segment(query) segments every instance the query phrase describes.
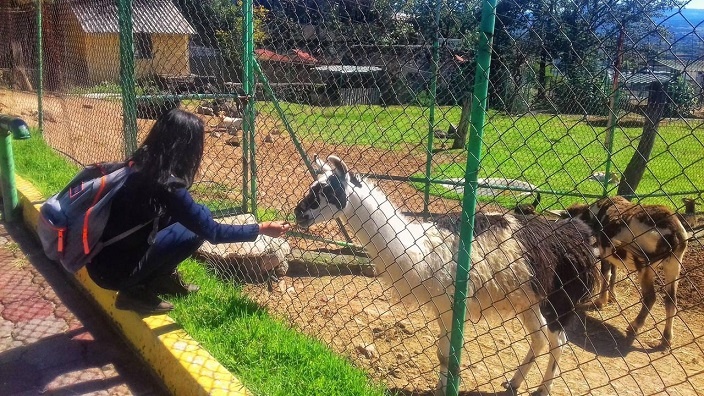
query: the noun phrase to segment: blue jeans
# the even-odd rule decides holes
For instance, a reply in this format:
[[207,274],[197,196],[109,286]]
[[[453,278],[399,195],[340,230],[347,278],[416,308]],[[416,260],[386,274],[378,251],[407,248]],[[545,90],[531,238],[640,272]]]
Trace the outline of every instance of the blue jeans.
[[119,290],[147,284],[155,278],[172,274],[180,263],[192,255],[201,246],[204,241],[201,237],[192,232],[179,223],[174,223],[158,231],[154,243],[150,245],[137,262],[130,262],[116,254],[106,255],[99,254],[93,261],[86,266],[90,277],[101,288],[113,290]]

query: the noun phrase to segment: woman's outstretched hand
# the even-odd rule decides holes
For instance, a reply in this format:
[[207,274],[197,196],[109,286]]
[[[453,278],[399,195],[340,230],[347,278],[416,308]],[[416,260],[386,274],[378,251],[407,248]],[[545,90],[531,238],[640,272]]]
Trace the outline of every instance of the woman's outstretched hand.
[[290,230],[291,226],[289,222],[285,221],[267,221],[259,224],[259,230],[260,234],[265,235],[276,238],[280,237]]

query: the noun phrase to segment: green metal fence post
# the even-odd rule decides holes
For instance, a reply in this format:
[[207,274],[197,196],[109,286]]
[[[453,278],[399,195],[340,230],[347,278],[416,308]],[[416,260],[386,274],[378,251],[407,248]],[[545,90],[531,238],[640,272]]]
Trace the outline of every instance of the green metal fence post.
[[[256,170],[255,144],[254,135],[255,135],[254,126],[255,113],[254,111],[255,81],[253,69],[254,41],[254,35],[253,0],[242,0],[243,22],[243,69],[244,73],[243,80],[243,89],[246,97],[243,117],[243,156],[249,163],[249,169],[251,172],[251,176],[249,180],[249,200],[252,213],[256,216]],[[247,205],[247,169],[245,161],[244,166],[245,181],[243,187],[243,199],[244,205]],[[246,206],[244,210],[246,213]]]
[[471,245],[473,238],[476,203],[476,196],[478,173],[480,164],[482,139],[487,103],[490,66],[497,0],[484,0],[482,6],[482,13],[480,25],[480,38],[476,62],[478,66],[476,70],[470,122],[470,134],[465,176],[462,217],[461,221],[460,238],[453,304],[453,315],[448,370],[448,379],[447,396],[458,396],[459,388],[459,370],[466,312],[466,302],[469,277],[471,250]]
[[0,115],[0,138],[3,140],[0,143],[0,190],[2,194],[4,219],[7,223],[15,221],[19,207],[19,201],[16,188],[15,175],[14,159],[12,151],[12,139],[24,139],[29,138],[29,131],[26,123],[21,119],[10,116]]
[[430,96],[431,100],[429,112],[429,117],[428,121],[429,125],[427,150],[426,157],[426,167],[425,171],[426,180],[424,188],[424,207],[423,214],[428,215],[429,211],[428,209],[430,197],[430,193],[433,150],[434,142],[435,116],[435,110],[437,99],[437,82],[439,70],[439,47],[440,31],[439,27],[440,19],[440,13],[442,4],[442,0],[435,0],[433,35],[432,54],[432,72],[430,84]]
[[132,0],[117,0],[119,33],[120,69],[120,80],[122,95],[123,119],[123,132],[125,143],[125,157],[129,157],[137,149],[137,126],[135,78],[135,66],[133,40]]
[[37,0],[36,3],[37,10],[36,14],[37,34],[37,52],[38,66],[37,75],[38,73],[37,82],[37,100],[38,122],[38,127],[40,132],[43,132],[43,123],[44,119],[43,114],[43,81],[44,75],[43,66],[43,14],[42,12],[43,4],[42,0]]
[[618,36],[616,60],[614,64],[614,73],[611,90],[609,97],[609,116],[605,142],[605,146],[607,151],[607,155],[605,167],[605,174],[602,187],[602,198],[608,197],[608,187],[610,179],[613,151],[613,141],[616,127],[618,122],[617,111],[619,96],[619,79],[621,72],[622,54],[625,36],[625,31],[622,24]]

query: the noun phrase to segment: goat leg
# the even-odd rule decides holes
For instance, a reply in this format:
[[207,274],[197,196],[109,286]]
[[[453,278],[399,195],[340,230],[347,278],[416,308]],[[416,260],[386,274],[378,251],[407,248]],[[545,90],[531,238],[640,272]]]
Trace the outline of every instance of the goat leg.
[[646,318],[651,311],[656,299],[655,286],[654,288],[655,273],[651,266],[643,266],[638,272],[638,277],[639,279],[643,297],[643,301],[641,309],[637,316],[629,325],[627,329],[627,334],[630,336],[634,336],[643,325]]
[[605,259],[601,259],[601,264],[600,292],[598,298],[593,303],[594,308],[600,309],[608,303],[611,299],[615,282],[615,266]]
[[684,248],[674,253],[677,255],[673,255],[664,260],[663,265],[663,270],[665,281],[665,293],[666,295],[664,301],[666,313],[666,322],[662,340],[663,346],[669,346],[671,342],[673,334],[673,320],[677,310],[677,292],[681,266],[681,261],[684,254]]

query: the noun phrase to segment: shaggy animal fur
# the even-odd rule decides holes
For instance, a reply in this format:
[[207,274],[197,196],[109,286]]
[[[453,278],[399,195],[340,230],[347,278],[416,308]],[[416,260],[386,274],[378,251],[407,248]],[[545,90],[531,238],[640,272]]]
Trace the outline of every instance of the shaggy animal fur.
[[665,295],[666,322],[662,340],[668,346],[673,336],[672,326],[677,307],[677,290],[682,260],[687,247],[687,233],[676,214],[668,208],[660,205],[645,205],[635,204],[620,196],[602,199],[591,205],[573,205],[566,210],[571,218],[578,218],[588,223],[596,233],[601,258],[602,282],[599,296],[594,303],[595,307],[600,308],[614,296],[615,269],[618,264],[624,266],[630,271],[636,271],[642,291],[643,299],[642,307],[636,318],[629,324],[627,331],[629,335],[635,335],[642,326],[656,299],[654,282],[656,276],[654,267],[662,263],[665,283]]
[[[553,224],[537,217],[520,222],[511,214],[478,212],[475,221],[475,238],[472,244],[467,306],[467,320],[475,323],[485,316],[496,315],[504,321],[518,316],[531,339],[531,348],[511,380],[503,385],[509,389],[517,389],[523,382],[537,355],[549,345],[549,361],[541,384],[535,394],[547,395],[558,370],[558,365],[566,339],[565,327],[573,315],[575,303],[589,296],[597,275],[594,264],[597,260],[590,228],[579,220],[562,220]],[[382,192],[364,180],[358,179],[338,157],[330,156],[327,161],[332,165],[320,164],[324,171],[295,209],[297,224],[303,227],[340,217],[345,221],[372,258],[378,274],[404,302],[429,308],[439,326],[438,355],[441,366],[437,391],[443,395],[446,387],[457,255],[460,241],[456,230],[439,227],[435,224],[411,222],[400,213]]]

